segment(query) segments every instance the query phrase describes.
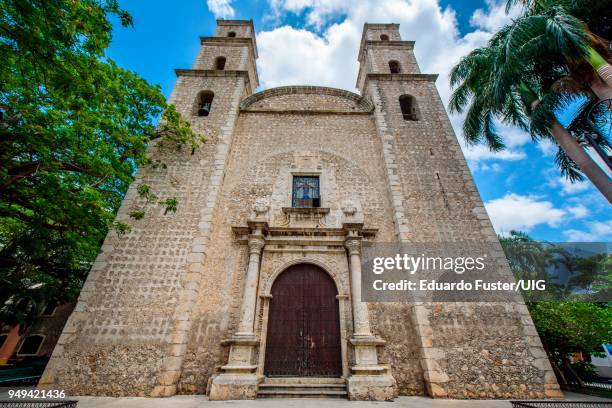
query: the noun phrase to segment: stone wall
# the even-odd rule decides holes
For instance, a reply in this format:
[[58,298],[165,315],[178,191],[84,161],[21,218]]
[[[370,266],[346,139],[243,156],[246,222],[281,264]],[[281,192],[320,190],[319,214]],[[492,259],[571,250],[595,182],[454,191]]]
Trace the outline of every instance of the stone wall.
[[216,69],[215,64],[216,58],[221,56],[226,57],[225,70],[246,70],[248,52],[248,48],[241,44],[229,47],[225,44],[212,45],[207,43],[206,47],[203,47],[197,57],[193,66],[194,69],[211,70]]
[[[225,170],[224,166],[231,141],[232,127],[240,101],[245,95],[248,83],[246,73],[238,76],[231,72],[208,76],[206,72],[186,71],[180,76],[169,100],[186,119],[190,120],[195,131],[206,136],[207,142],[193,152],[189,149],[178,150],[170,145],[153,145],[148,149],[151,156],[164,162],[168,168],[139,168],[135,182],[131,185],[119,211],[118,218],[132,225],[131,231],[123,235],[110,232],[89,275],[74,312],[68,321],[41,382],[42,387],[61,388],[74,395],[168,395],[180,375],[187,335],[191,328],[192,300],[198,295],[191,282],[201,282],[201,272],[195,265],[202,261],[212,226],[210,221],[216,202],[217,192]],[[146,182],[159,197],[176,197],[179,202],[177,212],[166,214],[157,206],[148,207],[144,219],[136,221],[128,217],[129,211],[145,203],[137,196],[136,187]],[[215,93],[211,114],[206,117],[194,117],[194,103],[199,90],[210,89]]]
[[[378,134],[383,142],[383,158],[391,186],[397,232],[401,242],[465,242],[488,243],[496,249],[494,257],[502,274],[509,276],[511,272],[486,212],[435,85],[435,76],[419,74],[417,69],[410,73],[396,75],[380,74],[371,58],[381,61],[395,58],[395,53],[374,45],[367,48],[365,65],[370,71],[364,73],[362,92],[373,101]],[[559,395],[559,390],[532,322],[522,301],[515,303],[484,304],[470,303],[431,303],[413,305],[411,321],[416,327],[420,358],[427,393],[436,397],[467,398],[536,398]],[[415,97],[419,121],[404,120],[398,98],[405,94]],[[401,376],[401,370],[394,370],[394,375]],[[373,324],[381,323],[378,317]]]
[[[210,375],[227,360],[226,351],[221,350],[219,343],[230,336],[237,323],[247,259],[246,245],[236,244],[230,227],[244,225],[257,198],[266,198],[270,203],[270,227],[283,226],[286,220],[281,208],[291,206],[291,173],[320,173],[323,205],[330,208],[327,227],[338,227],[340,222],[340,206],[343,201],[350,198],[356,202],[363,213],[365,226],[379,228],[375,239],[385,243],[394,240],[394,229],[383,168],[379,165],[380,145],[376,137],[372,116],[366,112],[350,115],[330,113],[304,114],[290,113],[295,108],[312,106],[317,102],[319,106],[342,107],[352,112],[354,105],[349,99],[338,105],[335,91],[324,88],[308,87],[300,92],[296,89],[292,94],[272,95],[248,106],[239,116],[233,141],[227,173],[223,184],[219,209],[214,221],[216,228],[211,240],[213,244],[205,264],[206,281],[201,285],[195,329],[190,336],[184,372],[180,382],[180,390],[185,393],[204,392]],[[409,369],[409,373],[402,376],[401,389],[410,394],[422,394],[421,375],[414,338],[415,334],[413,324],[405,323],[400,334],[394,336],[394,351],[385,356],[385,361],[393,367]],[[324,250],[308,249],[324,257],[321,263],[330,267],[338,262],[345,267],[335,268],[345,274],[340,280],[347,283],[348,275],[345,250],[341,248],[331,255]],[[261,276],[263,287],[275,265],[282,264],[285,254],[264,251]],[[375,311],[383,321],[389,322],[402,318],[403,307],[381,303]],[[265,107],[280,107],[279,100],[285,101],[289,113],[273,113],[251,110],[254,105]],[[394,330],[391,325],[380,326],[379,331],[383,337]],[[350,318],[344,331],[351,333]],[[339,292],[349,293],[347,285]],[[261,302],[257,307],[260,315],[262,308]],[[350,317],[350,305],[345,309]]]

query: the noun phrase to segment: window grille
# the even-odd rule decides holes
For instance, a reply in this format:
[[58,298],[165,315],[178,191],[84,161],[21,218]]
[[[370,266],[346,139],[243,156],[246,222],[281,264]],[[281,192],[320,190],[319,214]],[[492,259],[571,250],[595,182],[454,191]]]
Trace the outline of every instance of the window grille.
[[320,207],[320,185],[318,176],[294,176],[293,181],[292,203],[292,207],[297,208],[316,208]]

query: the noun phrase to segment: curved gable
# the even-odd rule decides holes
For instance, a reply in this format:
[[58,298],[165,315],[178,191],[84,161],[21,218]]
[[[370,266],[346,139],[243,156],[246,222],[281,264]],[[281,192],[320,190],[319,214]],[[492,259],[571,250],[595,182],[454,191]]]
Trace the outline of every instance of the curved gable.
[[373,105],[369,100],[357,94],[344,90],[326,87],[308,86],[284,86],[270,89],[251,95],[243,100],[240,105],[241,111],[293,112],[291,111],[312,112],[347,113],[368,113],[373,111]]

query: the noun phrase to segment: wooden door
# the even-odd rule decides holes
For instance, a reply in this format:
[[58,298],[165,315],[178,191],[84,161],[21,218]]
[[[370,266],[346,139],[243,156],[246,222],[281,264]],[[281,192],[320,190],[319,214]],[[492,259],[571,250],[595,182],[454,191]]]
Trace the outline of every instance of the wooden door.
[[266,343],[266,352],[264,372],[266,376],[300,376],[337,377],[342,376],[338,302],[335,284],[329,275],[319,267],[309,264],[299,264],[289,268],[278,277],[272,287]]

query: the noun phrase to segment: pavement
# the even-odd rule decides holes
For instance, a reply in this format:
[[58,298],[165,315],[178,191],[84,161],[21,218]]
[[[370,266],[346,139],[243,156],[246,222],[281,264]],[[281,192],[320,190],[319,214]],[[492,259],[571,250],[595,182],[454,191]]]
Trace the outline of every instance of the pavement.
[[[397,408],[401,407],[410,408],[449,408],[453,407],[462,408],[511,408],[510,402],[502,400],[455,400],[433,399],[425,397],[400,397],[391,402],[351,401],[340,399],[263,399],[243,401],[209,401],[206,396],[197,395],[189,396],[182,395],[168,398],[142,398],[136,397],[122,398],[100,397],[74,397],[79,401],[78,408],[194,408],[305,408],[313,407],[320,408]],[[565,393],[565,401],[609,401],[609,408],[612,408],[612,399],[601,398],[583,394]]]
[[[167,398],[123,397],[119,398],[113,397],[103,397],[81,396],[69,397],[70,400],[78,400],[78,408],[308,408],[312,407],[321,408],[447,408],[511,408],[511,402],[503,400],[456,400],[434,399],[426,397],[398,397],[392,402],[350,401],[344,399],[314,398],[306,399],[294,398],[288,399],[284,398],[232,401],[209,401],[205,395],[181,395]],[[612,408],[612,400],[588,395],[565,392],[565,401],[606,401],[610,403],[604,407]],[[8,388],[0,388],[0,400],[8,400]]]

